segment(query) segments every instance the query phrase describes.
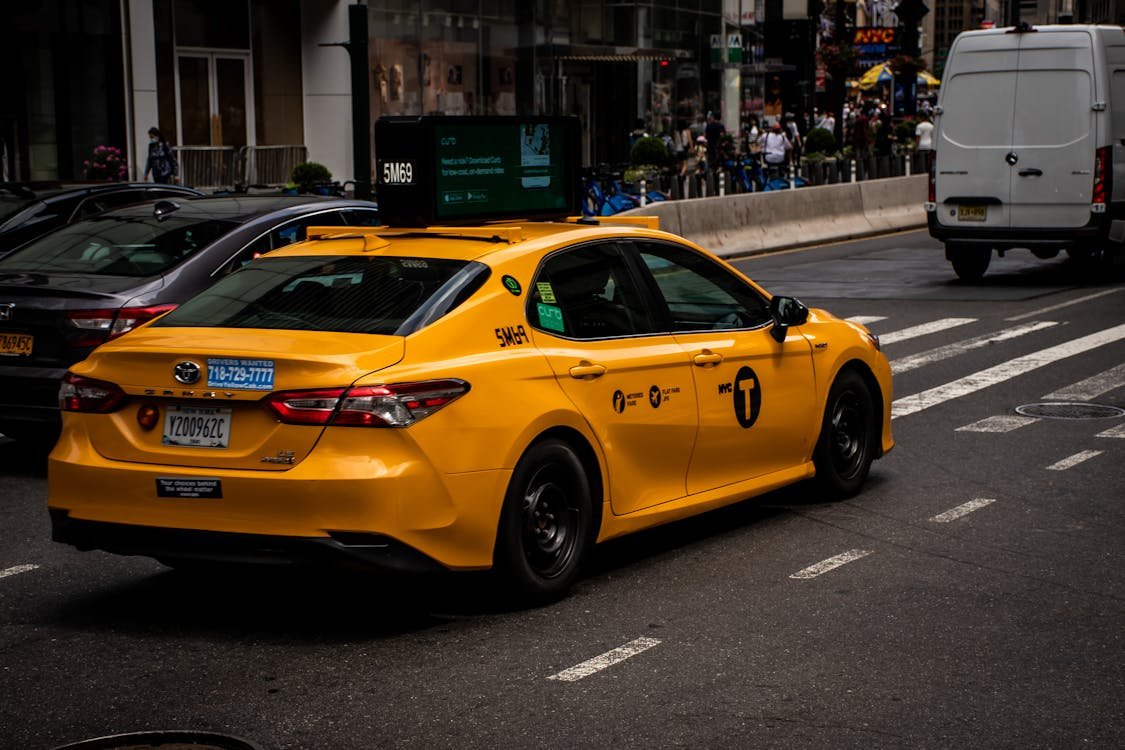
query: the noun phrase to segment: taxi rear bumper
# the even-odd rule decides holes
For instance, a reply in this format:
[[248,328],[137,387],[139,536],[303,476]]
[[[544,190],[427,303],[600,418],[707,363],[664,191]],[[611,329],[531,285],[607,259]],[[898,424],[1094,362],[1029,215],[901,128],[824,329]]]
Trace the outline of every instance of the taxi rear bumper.
[[447,568],[423,553],[388,536],[377,534],[347,533],[331,534],[327,537],[296,537],[167,528],[84,520],[71,517],[67,509],[51,508],[52,541],[71,545],[82,551],[99,550],[121,555],[137,555],[169,560],[194,560],[236,563],[355,567],[397,573],[424,574],[442,572]]

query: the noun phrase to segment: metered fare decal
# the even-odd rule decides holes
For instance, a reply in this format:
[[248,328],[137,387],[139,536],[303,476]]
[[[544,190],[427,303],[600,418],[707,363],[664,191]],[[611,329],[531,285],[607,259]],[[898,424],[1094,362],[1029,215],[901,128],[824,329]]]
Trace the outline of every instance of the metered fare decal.
[[614,391],[612,398],[613,410],[619,414],[623,413],[627,407],[634,407],[645,400],[653,409],[658,409],[662,405],[668,402],[672,396],[681,392],[679,386],[663,387],[653,384],[646,392],[636,392],[626,393],[621,390]]

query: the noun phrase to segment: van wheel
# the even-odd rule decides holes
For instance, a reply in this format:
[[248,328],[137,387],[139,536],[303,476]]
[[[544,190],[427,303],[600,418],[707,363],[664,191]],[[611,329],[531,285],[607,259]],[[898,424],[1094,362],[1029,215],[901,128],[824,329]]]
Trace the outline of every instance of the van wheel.
[[851,497],[860,491],[869,473],[874,457],[873,447],[878,427],[875,423],[872,395],[865,381],[856,372],[848,370],[841,373],[831,387],[823,418],[821,432],[813,455],[817,482],[834,500]]
[[956,274],[961,279],[967,281],[977,281],[981,279],[989,266],[992,254],[991,248],[950,244],[946,246],[946,254],[951,263]]
[[501,514],[494,558],[495,569],[519,599],[529,604],[542,604],[561,598],[575,581],[592,536],[592,501],[586,473],[579,458],[569,445],[559,440],[549,439],[530,447],[517,464],[507,491]]
[[1107,264],[1107,255],[1104,249],[1099,247],[1087,247],[1075,247],[1067,249],[1067,253],[1074,265],[1080,272],[1087,273],[1099,270]]

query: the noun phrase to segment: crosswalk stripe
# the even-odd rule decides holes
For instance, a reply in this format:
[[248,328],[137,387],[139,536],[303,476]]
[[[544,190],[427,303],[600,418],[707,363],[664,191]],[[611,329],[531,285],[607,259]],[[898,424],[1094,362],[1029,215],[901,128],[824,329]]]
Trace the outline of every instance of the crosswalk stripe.
[[881,321],[887,318],[884,316],[854,316],[847,318],[847,320],[858,323],[862,325],[866,325],[872,323]]
[[958,427],[956,431],[963,432],[1006,433],[1032,423],[1038,422],[1038,418],[1012,415],[999,415],[984,419],[974,423]]
[[892,404],[892,419],[913,414],[945,402],[958,398],[1069,357],[1118,341],[1125,338],[1125,323],[1111,328],[1053,346],[1031,354],[1025,355],[933,388],[897,399]]
[[1087,401],[1095,399],[1108,392],[1116,389],[1125,386],[1125,363],[1111,369],[1043,396],[1043,400],[1064,401]]
[[1061,460],[1047,467],[1048,470],[1061,471],[1066,470],[1095,457],[1102,454],[1102,451],[1094,450],[1087,450]]
[[880,342],[884,344],[894,343],[946,330],[950,328],[975,322],[976,318],[946,318],[879,335]]
[[936,515],[929,519],[931,522],[940,523],[948,523],[989,505],[995,502],[995,499],[987,498],[978,498],[963,504],[943,513]]
[[1096,437],[1113,438],[1125,438],[1125,423],[1122,424],[1104,431],[1097,434]]
[[[1021,325],[995,333],[987,334],[891,361],[892,372],[898,374],[953,357],[963,353],[1058,325],[1056,322],[1044,321]],[[885,341],[885,337],[880,337],[880,341]]]

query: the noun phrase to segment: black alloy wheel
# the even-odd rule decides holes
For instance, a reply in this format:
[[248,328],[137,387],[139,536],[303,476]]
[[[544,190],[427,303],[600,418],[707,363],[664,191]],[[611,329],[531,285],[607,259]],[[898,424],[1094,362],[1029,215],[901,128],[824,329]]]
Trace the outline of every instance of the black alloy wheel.
[[866,479],[874,457],[874,442],[877,436],[871,393],[862,377],[854,371],[841,372],[830,390],[819,439],[814,454],[817,481],[833,498],[846,498],[858,493]]
[[591,539],[592,505],[586,473],[578,457],[569,445],[559,440],[549,439],[532,446],[518,462],[507,492],[501,515],[494,561],[497,569],[519,598],[529,603],[545,603],[559,598],[566,593],[576,578]]

